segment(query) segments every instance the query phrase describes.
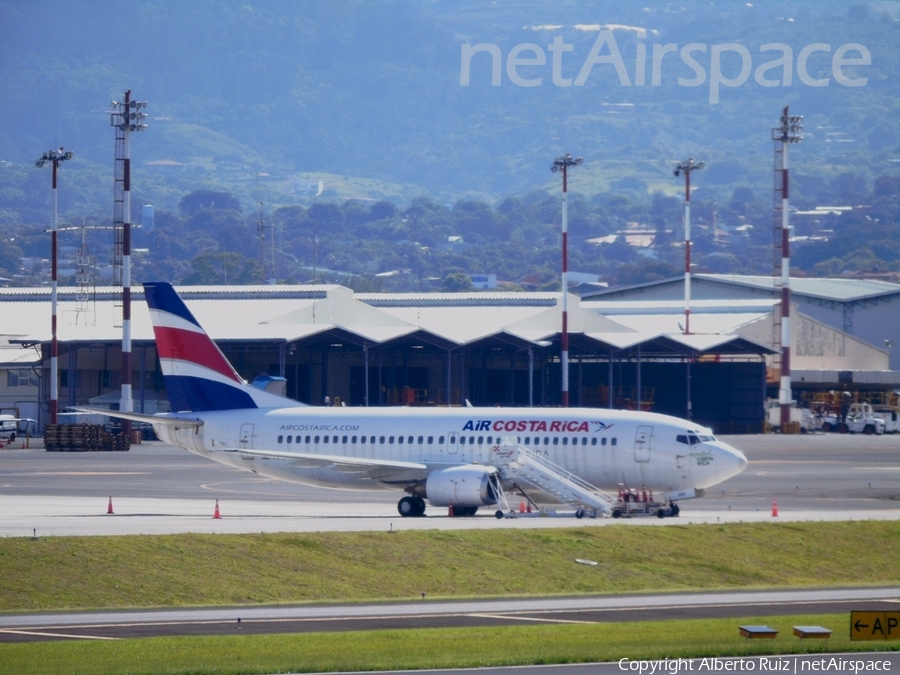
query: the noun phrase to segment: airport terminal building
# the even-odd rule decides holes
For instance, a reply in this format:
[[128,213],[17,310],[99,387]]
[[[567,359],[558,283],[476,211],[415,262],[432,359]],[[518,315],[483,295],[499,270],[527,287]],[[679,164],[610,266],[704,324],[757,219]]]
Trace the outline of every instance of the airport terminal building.
[[[267,374],[269,386],[282,387],[286,396],[314,405],[384,406],[393,405],[557,406],[560,400],[561,294],[555,293],[359,294],[339,285],[182,287],[178,289],[188,306],[245,380]],[[777,300],[771,278],[694,275],[690,335],[683,334],[683,279],[569,297],[570,401],[573,406],[639,408],[691,418],[722,433],[762,432],[765,401],[772,385],[772,362],[781,347],[772,342]],[[795,284],[792,343],[795,391],[837,388],[859,392],[900,388],[900,372],[891,369],[893,336],[900,327],[900,285],[839,280],[791,280]],[[60,288],[58,315],[60,407],[84,405],[119,407],[122,319],[121,297],[112,289],[99,289],[88,297],[72,288]],[[47,423],[49,398],[50,298],[48,288],[0,288],[0,310],[5,318],[0,337],[0,410]],[[149,413],[169,410],[149,317],[140,288],[134,288],[132,312],[134,410]]]

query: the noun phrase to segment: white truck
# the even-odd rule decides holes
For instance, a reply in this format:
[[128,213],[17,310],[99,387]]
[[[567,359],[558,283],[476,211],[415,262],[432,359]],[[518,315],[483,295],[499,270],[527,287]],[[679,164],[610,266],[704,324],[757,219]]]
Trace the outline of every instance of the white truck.
[[842,423],[839,414],[832,413],[822,416],[822,431],[837,431],[843,433],[862,433],[868,435],[881,435],[885,433],[885,421],[874,413],[872,406],[868,403],[854,403],[849,406],[845,421]]
[[[815,430],[815,417],[809,409],[797,407],[796,402],[792,402],[790,410],[790,422],[798,424],[800,433],[806,434]],[[773,431],[781,431],[781,406],[777,400],[768,400],[767,407],[766,419],[769,426]]]
[[874,412],[875,416],[880,417],[884,422],[885,428],[883,433],[892,434],[900,432],[900,409],[889,406],[874,406]]
[[0,447],[13,442],[17,438],[33,436],[37,435],[38,429],[36,420],[4,413],[0,415]]

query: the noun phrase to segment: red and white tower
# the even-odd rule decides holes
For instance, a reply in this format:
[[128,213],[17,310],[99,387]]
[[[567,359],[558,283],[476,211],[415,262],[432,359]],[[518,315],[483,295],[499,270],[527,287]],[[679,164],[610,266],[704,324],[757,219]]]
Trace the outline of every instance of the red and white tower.
[[[790,318],[790,305],[791,295],[790,288],[789,245],[790,232],[789,219],[789,172],[788,149],[790,144],[802,141],[803,117],[789,115],[789,107],[785,105],[780,120],[780,126],[772,129],[772,138],[775,142],[776,194],[780,192],[780,204],[776,203],[776,213],[780,209],[781,256],[780,263],[780,280],[776,274],[776,287],[780,281],[781,292],[781,333],[780,337],[781,347],[780,381],[779,386],[780,426],[783,431],[789,428],[792,397],[790,358],[791,333]],[[780,172],[780,186],[777,178]]]
[[704,162],[694,162],[693,157],[678,164],[673,174],[677,177],[683,172],[685,178],[685,202],[684,215],[685,255],[685,320],[683,333],[686,335],[690,334],[691,266],[691,232],[690,228],[691,218],[691,208],[690,203],[691,191],[690,176],[692,171],[701,169],[705,166]]
[[35,163],[38,168],[42,168],[47,162],[52,163],[53,218],[51,230],[51,339],[50,380],[50,423],[55,425],[58,421],[58,341],[57,324],[58,286],[58,173],[59,165],[62,161],[72,159],[75,154],[71,151],[65,151],[62,147],[58,150],[52,150],[44,153]]
[[568,329],[568,273],[567,250],[567,169],[571,166],[577,166],[583,164],[583,157],[573,158],[568,152],[566,155],[556,158],[551,167],[552,172],[562,171],[562,290],[562,322],[561,345],[561,407],[569,407],[569,381],[568,354],[569,350]]
[[[112,101],[111,124],[116,130],[115,194],[114,205],[115,252],[114,257],[114,283],[122,285],[122,312],[123,324],[120,411],[133,412],[131,326],[131,216],[130,183],[130,132],[146,130],[147,126],[143,121],[147,116],[142,110],[146,109],[147,103],[131,99],[131,91],[127,90],[123,102]],[[131,422],[123,419],[122,426],[123,433],[130,435]]]

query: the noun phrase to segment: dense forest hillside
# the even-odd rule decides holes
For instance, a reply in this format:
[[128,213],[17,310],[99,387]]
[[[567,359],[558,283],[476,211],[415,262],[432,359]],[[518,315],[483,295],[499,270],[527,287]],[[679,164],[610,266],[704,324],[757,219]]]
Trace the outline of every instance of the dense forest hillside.
[[[854,211],[798,219],[798,271],[807,273],[888,272],[895,267],[896,181],[900,159],[900,2],[664,2],[426,1],[158,0],[134,3],[0,0],[0,276],[22,283],[42,278],[40,261],[23,270],[21,258],[47,257],[42,233],[52,212],[48,171],[32,165],[41,152],[63,145],[77,156],[61,168],[60,213],[64,224],[106,224],[112,213],[113,132],[109,125],[109,102],[127,90],[149,103],[149,129],[132,140],[135,223],[143,203],[157,206],[157,231],[137,235],[147,249],[145,271],[177,280],[215,277],[210,256],[239,255],[237,278],[308,279],[327,269],[360,285],[412,288],[462,272],[493,272],[510,281],[556,269],[559,177],[548,170],[553,158],[567,151],[586,159],[571,175],[574,268],[613,280],[628,277],[627,263],[654,275],[677,267],[681,184],[671,175],[676,161],[692,156],[708,163],[695,181],[702,266],[719,271],[764,271],[769,268],[773,146],[770,136],[783,106],[805,117],[804,143],[792,149],[792,202],[803,211],[822,205],[854,206]],[[203,191],[228,194],[232,208],[192,214],[183,200]],[[627,228],[653,231],[652,245],[636,245]],[[87,236],[101,260],[109,247],[99,234]],[[260,232],[267,236],[268,256],[260,252]],[[77,247],[81,235],[73,232],[66,243]],[[618,241],[587,243],[619,233]]]

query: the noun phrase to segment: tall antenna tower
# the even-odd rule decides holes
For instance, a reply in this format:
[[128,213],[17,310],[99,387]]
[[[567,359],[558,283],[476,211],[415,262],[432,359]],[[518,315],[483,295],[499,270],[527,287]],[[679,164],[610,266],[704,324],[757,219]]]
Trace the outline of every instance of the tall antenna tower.
[[258,203],[258,213],[257,230],[260,241],[260,259],[263,270],[263,276],[264,282],[268,280],[267,261],[266,239],[265,230],[265,223],[263,219],[263,202],[260,198],[259,187],[259,171],[256,174],[256,195]]
[[[148,125],[142,122],[147,116],[144,111],[148,103],[131,99],[131,91],[127,90],[123,102],[112,101],[112,110],[110,114],[110,124],[115,128],[116,138],[114,181],[114,242],[113,277],[115,286],[121,286],[122,326],[123,332],[122,347],[120,411],[133,412],[132,381],[131,317],[131,226],[130,171],[130,133],[146,129]],[[130,435],[131,423],[128,419],[122,421],[123,434]]]
[[96,258],[89,253],[86,240],[87,227],[82,225],[82,241],[76,253],[76,325],[84,322],[84,325],[96,325]]
[[790,319],[790,293],[789,242],[790,233],[789,216],[789,174],[788,149],[790,144],[802,141],[803,117],[789,115],[789,106],[784,106],[779,127],[773,128],[771,137],[775,144],[773,231],[774,289],[781,294],[780,308],[776,310],[773,331],[777,325],[779,332],[775,344],[780,346],[780,359],[776,359],[779,375],[780,425],[783,433],[789,428],[792,391],[790,361],[791,332]]

